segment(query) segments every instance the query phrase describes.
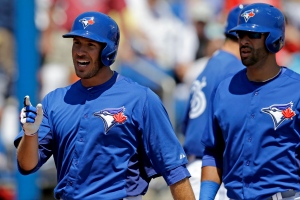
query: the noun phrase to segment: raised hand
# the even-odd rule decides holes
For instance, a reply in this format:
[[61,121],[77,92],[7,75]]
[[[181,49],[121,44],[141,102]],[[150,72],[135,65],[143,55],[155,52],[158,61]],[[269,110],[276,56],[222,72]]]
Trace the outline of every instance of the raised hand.
[[36,134],[39,128],[43,118],[43,113],[42,104],[37,104],[36,108],[32,106],[29,96],[25,96],[24,99],[24,106],[21,111],[20,116],[20,121],[25,134],[29,136],[32,136]]

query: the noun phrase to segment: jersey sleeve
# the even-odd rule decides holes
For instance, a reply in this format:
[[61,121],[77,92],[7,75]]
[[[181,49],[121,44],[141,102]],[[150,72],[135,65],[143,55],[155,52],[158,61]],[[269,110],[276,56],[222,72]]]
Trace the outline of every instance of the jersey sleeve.
[[[171,181],[167,184],[172,184],[175,179],[169,177],[172,177],[172,171],[181,166],[185,166],[187,162],[186,155],[174,131],[167,112],[158,96],[149,89],[147,91],[147,97],[144,104],[142,120],[142,137],[144,149],[146,154],[150,161],[152,166],[156,172],[162,175],[166,179]],[[182,174],[186,174],[180,180],[190,175],[184,167],[177,170],[182,171],[181,175]]]
[[222,135],[222,133],[217,120],[215,116],[214,115],[214,105],[220,102],[217,102],[217,98],[215,94],[216,89],[215,89],[212,94],[211,98],[213,102],[209,107],[208,121],[207,125],[205,129],[206,131],[203,135],[201,141],[204,146],[204,153],[202,161],[202,166],[214,166],[220,168],[221,170],[223,165],[223,161],[224,141]]

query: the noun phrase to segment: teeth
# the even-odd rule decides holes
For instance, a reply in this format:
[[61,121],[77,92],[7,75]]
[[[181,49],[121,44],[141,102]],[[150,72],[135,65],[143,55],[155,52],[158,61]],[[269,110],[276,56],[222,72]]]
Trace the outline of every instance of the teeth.
[[81,61],[83,62],[78,61],[79,64],[82,65],[86,65],[90,63],[87,61]]

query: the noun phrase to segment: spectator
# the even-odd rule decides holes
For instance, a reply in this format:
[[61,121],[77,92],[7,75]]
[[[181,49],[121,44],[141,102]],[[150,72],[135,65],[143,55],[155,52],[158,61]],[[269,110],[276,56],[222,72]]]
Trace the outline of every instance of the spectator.
[[10,0],[0,0],[1,5],[0,10],[0,199],[13,199],[14,197],[15,190],[12,179],[12,174],[11,157],[13,154],[11,153],[12,149],[8,148],[11,145],[6,144],[4,138],[6,133],[2,132],[3,130],[3,114],[7,105],[9,105],[11,101],[15,94],[15,83],[17,75],[15,56],[15,2]]

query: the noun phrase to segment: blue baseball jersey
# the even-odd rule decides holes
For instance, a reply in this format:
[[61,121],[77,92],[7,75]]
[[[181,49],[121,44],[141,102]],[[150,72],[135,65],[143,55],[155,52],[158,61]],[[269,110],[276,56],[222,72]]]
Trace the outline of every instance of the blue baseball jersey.
[[237,72],[245,67],[237,57],[230,53],[222,50],[218,50],[209,60],[205,68],[201,74],[197,78],[193,83],[191,88],[190,95],[186,112],[184,119],[183,126],[183,132],[185,136],[184,149],[187,155],[193,155],[202,159],[204,147],[200,143],[202,135],[205,131],[208,117],[208,111],[207,107],[209,106],[211,102],[210,98],[213,91],[220,81],[224,79],[225,77]]
[[300,95],[299,91],[300,83],[300,75],[287,68],[282,67],[281,73],[275,78],[266,82],[252,82],[247,79],[246,70],[242,70],[233,76],[222,81],[216,90],[210,110],[209,126],[202,139],[205,148],[203,160],[203,166],[216,166],[223,169],[223,181],[227,190],[227,194],[229,198],[236,199],[261,200],[269,197],[276,193],[292,189],[300,191],[299,173],[300,171],[299,164],[300,142]]
[[[57,171],[57,185],[54,190],[55,198],[60,199],[121,199],[128,196],[134,196],[146,193],[150,179],[161,174],[169,185],[190,176],[185,166],[187,162],[185,153],[174,132],[167,113],[158,96],[149,89],[138,84],[120,75],[115,72],[114,76],[104,84],[88,88],[83,87],[79,81],[67,87],[57,89],[49,93],[42,101],[44,115],[42,123],[38,132],[39,148],[39,162],[35,169],[29,172],[24,172],[19,168],[21,173],[28,174],[36,171],[53,155]],[[23,134],[21,130],[15,141],[16,147]]]

